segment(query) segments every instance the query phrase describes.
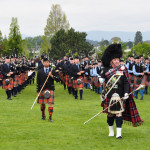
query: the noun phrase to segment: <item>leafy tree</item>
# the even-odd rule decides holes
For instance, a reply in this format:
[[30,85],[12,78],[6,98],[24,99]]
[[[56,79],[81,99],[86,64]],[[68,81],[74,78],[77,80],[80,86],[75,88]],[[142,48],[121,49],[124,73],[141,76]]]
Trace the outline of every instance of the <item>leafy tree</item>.
[[144,57],[147,57],[150,53],[150,44],[149,44],[145,42],[141,43],[139,42],[138,44],[134,46],[136,56],[137,55],[144,55]]
[[102,39],[99,43],[100,47],[103,47],[109,45],[109,41],[107,40]]
[[10,25],[10,31],[8,41],[9,50],[11,50],[11,54],[19,56],[17,55],[20,54],[23,52],[22,43],[21,33],[20,32],[18,23],[17,18],[14,18],[13,16],[12,21]]
[[140,42],[142,43],[143,42],[142,37],[142,33],[139,31],[137,31],[135,35],[134,42],[135,46],[136,45]]
[[92,48],[93,50],[93,45],[92,45],[86,41],[86,35],[88,35],[84,32],[74,32],[76,31],[72,28],[67,32],[66,33],[64,29],[59,30],[56,34],[51,40],[52,48],[50,52],[50,56],[54,58],[55,59],[59,57],[61,57],[67,54],[71,53],[72,55],[76,54],[79,55],[84,54],[82,55],[87,55]]
[[130,50],[133,46],[133,44],[130,40],[129,43],[128,41],[126,45],[128,46],[128,47]]
[[61,6],[58,4],[54,5],[52,5],[51,10],[49,16],[47,20],[47,24],[45,28],[44,29],[43,43],[41,44],[42,50],[43,52],[48,54],[51,49],[51,46],[50,41],[53,36],[61,29],[64,29],[66,32],[69,28],[69,21],[67,19],[66,15],[62,10]]

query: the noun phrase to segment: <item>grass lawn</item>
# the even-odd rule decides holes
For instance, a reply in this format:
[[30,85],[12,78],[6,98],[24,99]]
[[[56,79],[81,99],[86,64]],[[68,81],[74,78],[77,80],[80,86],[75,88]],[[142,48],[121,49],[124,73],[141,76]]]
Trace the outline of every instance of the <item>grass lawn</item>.
[[142,150],[150,150],[150,95],[144,95],[144,100],[135,100],[139,112],[141,117],[145,122],[142,126],[136,128],[128,125],[123,125],[122,135],[124,139],[118,140],[114,137],[108,137],[108,127],[106,121],[106,114],[102,114],[95,118],[91,121],[85,125],[83,123],[103,109],[100,106],[100,99],[98,94],[96,94],[88,89],[84,89],[83,100],[75,100],[72,95],[69,95],[68,92],[63,90],[63,85],[56,83],[54,111],[53,116],[53,122],[48,122],[48,109],[46,106],[46,115],[47,117],[45,121],[41,120],[41,113],[39,104],[36,103],[32,110],[30,109],[36,97],[36,85],[30,85],[19,95],[11,101],[6,100],[6,95],[4,90],[0,89],[0,150]]

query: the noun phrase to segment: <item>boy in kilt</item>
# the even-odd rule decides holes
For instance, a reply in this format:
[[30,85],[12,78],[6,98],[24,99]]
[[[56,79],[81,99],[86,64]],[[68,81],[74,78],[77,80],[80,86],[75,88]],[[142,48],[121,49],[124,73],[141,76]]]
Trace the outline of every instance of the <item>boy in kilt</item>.
[[[137,62],[133,65],[133,69],[134,81],[134,89],[135,89],[141,84],[145,85],[145,82],[143,77],[144,75],[144,70],[143,66],[140,62],[140,57],[136,57],[135,62]],[[143,96],[144,90],[142,89],[140,89],[141,100],[143,100]],[[135,98],[138,99],[138,91],[135,91],[134,95],[135,93]]]
[[112,104],[118,99],[122,98],[124,99],[120,101],[114,105],[104,111],[104,113],[107,113],[107,122],[109,126],[109,136],[114,136],[114,132],[113,128],[114,120],[116,120],[116,138],[118,139],[122,139],[122,133],[121,135],[123,120],[126,121],[131,122],[134,127],[137,126],[141,125],[143,121],[142,121],[140,117],[133,98],[133,95],[128,95],[131,91],[129,76],[127,68],[124,66],[120,66],[119,64],[119,60],[122,56],[122,53],[121,44],[112,44],[107,47],[102,57],[102,61],[104,68],[101,73],[101,78],[100,82],[103,83],[104,80],[106,85],[109,82],[108,86],[111,83],[111,86],[109,86],[110,92],[105,91],[105,86],[103,91],[104,93],[104,97],[102,97],[102,101],[101,105],[104,109],[111,105]]
[[145,69],[144,74],[145,88],[145,94],[148,94],[148,86],[149,88],[149,92],[150,90],[150,68],[149,59],[147,58],[145,58]]
[[126,66],[128,70],[129,76],[130,82],[131,80],[131,86],[133,90],[134,87],[134,80],[135,78],[133,74],[133,69],[134,61],[134,57],[132,56],[128,57],[130,58],[127,63]]
[[11,97],[11,95],[13,87],[13,78],[11,76],[13,75],[13,71],[12,73],[10,66],[10,61],[9,57],[7,57],[5,58],[5,62],[1,67],[1,72],[3,76],[3,82],[2,80],[3,84],[3,89],[7,90],[6,91],[7,97],[8,100],[12,100]]
[[54,83],[54,78],[53,73],[54,73],[50,67],[49,68],[50,63],[48,59],[44,57],[43,62],[44,67],[39,70],[37,74],[37,93],[39,93],[42,87],[48,76],[49,76],[49,77],[43,89],[38,98],[38,103],[40,104],[42,115],[42,120],[45,120],[46,119],[45,112],[45,104],[48,104],[49,105],[48,109],[49,115],[49,122],[52,122],[53,107],[55,98],[54,91],[55,90]]

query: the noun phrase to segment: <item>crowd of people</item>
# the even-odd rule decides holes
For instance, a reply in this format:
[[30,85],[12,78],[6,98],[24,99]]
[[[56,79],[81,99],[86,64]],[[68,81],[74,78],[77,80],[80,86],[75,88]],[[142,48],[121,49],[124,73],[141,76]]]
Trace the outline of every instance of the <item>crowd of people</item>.
[[[122,58],[122,52],[120,44],[111,44],[105,51],[103,55],[101,60],[92,61],[87,56],[80,58],[77,56],[73,58],[72,56],[69,57],[65,56],[61,58],[56,61],[55,66],[52,66],[47,58],[42,55],[40,61],[38,61],[38,65],[35,64],[35,60],[30,59],[26,59],[26,57],[17,58],[11,57],[0,58],[0,83],[2,86],[2,88],[6,90],[7,98],[10,101],[12,94],[15,98],[28,84],[34,83],[35,71],[37,71],[37,89],[38,101],[42,114],[42,120],[46,120],[45,109],[48,103],[49,121],[52,122],[53,107],[55,100],[55,95],[54,91],[55,89],[54,80],[59,83],[63,85],[64,90],[68,90],[68,94],[72,94],[77,101],[78,97],[82,100],[87,99],[83,95],[83,89],[84,87],[98,94],[101,94],[102,106],[104,110],[109,107],[111,102],[117,99],[123,98],[125,102],[118,102],[115,106],[103,112],[108,113],[107,120],[109,127],[109,136],[114,136],[113,126],[115,118],[116,120],[117,133],[116,137],[121,140],[121,131],[123,120],[127,121],[132,122],[133,126],[141,125],[143,121],[141,119],[139,115],[132,95],[128,93],[136,89],[140,84],[145,85],[145,89],[140,89],[141,100],[144,100],[143,94],[148,94],[148,90],[150,93],[150,67],[149,58],[143,58],[143,56],[139,56],[135,57],[129,55],[128,60],[125,62]],[[138,94],[139,90],[134,92],[134,97],[138,100]],[[136,112],[131,110],[136,110]]]
[[25,56],[21,57],[15,57],[13,56],[9,57],[7,56],[3,58],[0,58],[0,87],[1,85],[3,90],[4,89],[6,90],[7,100],[12,100],[12,96],[15,97],[18,95],[16,94],[21,94],[22,90],[26,88],[27,85],[33,83],[34,85],[35,71],[36,68],[34,60],[27,60]]

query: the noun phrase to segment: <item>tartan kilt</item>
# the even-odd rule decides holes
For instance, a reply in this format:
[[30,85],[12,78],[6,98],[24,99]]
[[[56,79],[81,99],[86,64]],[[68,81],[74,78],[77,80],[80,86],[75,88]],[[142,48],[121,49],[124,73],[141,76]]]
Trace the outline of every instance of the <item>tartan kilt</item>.
[[68,80],[68,87],[72,87],[73,86],[73,82],[70,77]]
[[62,82],[63,80],[63,73],[61,71],[59,74],[59,78],[60,78]]
[[91,79],[85,76],[84,77],[84,83],[87,84],[91,82]]
[[139,80],[141,80],[141,84],[144,85],[145,85],[145,82],[143,77],[134,76],[134,89],[138,88],[140,84],[137,84],[137,80],[141,79]]
[[94,77],[91,77],[91,85],[94,85]]
[[68,85],[69,75],[65,75],[65,84]]
[[29,79],[28,78],[28,71],[26,71],[25,74],[25,80]]
[[3,79],[3,75],[0,71],[0,79],[2,80]]
[[19,85],[23,84],[25,80],[24,79],[24,73],[21,73],[20,76]]
[[62,79],[63,83],[66,83],[66,79],[64,75],[63,77],[63,81]]
[[7,86],[5,81],[7,80],[5,79],[3,79],[3,89],[9,90],[7,89],[13,89],[13,78],[9,78],[10,82]]
[[147,78],[150,77],[150,76],[146,75],[144,75],[144,79],[145,83],[146,86],[150,86],[150,80],[149,82]]
[[99,87],[103,87],[102,86],[98,80],[98,77],[94,77],[94,82],[95,86],[99,88]]
[[73,80],[73,88],[77,88],[76,89],[80,88],[84,88],[84,82],[82,77],[78,78],[79,80],[80,78],[82,83],[78,85],[77,82],[77,80]]
[[22,80],[22,73],[20,74],[19,83],[17,84],[21,85],[23,83]]
[[19,75],[15,75],[14,82],[13,81],[14,87],[17,87],[19,83],[20,79],[20,76]]
[[55,101],[54,96],[55,98],[54,90],[50,90],[50,98],[46,99],[45,97],[44,99],[44,92],[49,89],[45,89],[45,90],[41,92],[38,98],[38,99],[37,103],[42,104],[54,104],[54,99]]

